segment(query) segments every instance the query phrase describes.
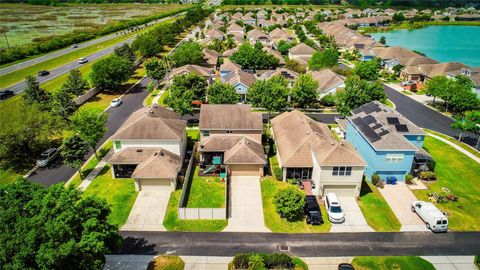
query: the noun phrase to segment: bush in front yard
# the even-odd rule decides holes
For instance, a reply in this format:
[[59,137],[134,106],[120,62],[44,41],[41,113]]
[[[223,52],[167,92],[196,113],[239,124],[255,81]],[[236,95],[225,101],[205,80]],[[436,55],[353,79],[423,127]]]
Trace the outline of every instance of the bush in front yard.
[[233,269],[292,269],[293,265],[304,263],[302,261],[297,259],[293,262],[294,259],[288,255],[283,253],[274,253],[270,254],[262,253],[241,253],[234,256],[232,263],[233,265]]
[[380,176],[378,174],[374,174],[373,176],[372,174],[371,180],[372,184],[376,186],[380,181]]
[[422,171],[421,173],[420,171],[419,177],[420,179],[428,181],[432,181],[436,180],[436,173],[431,171]]
[[274,198],[274,202],[276,207],[277,213],[279,213],[281,217],[286,219],[289,221],[293,221],[297,220],[301,217],[303,213],[303,209],[305,202],[305,195],[303,192],[292,186],[293,187],[288,187],[280,190],[275,194]]
[[331,94],[329,94],[322,97],[320,101],[321,105],[329,107],[335,106],[336,102],[336,96]]
[[273,171],[274,169],[274,172],[275,178],[280,181],[284,180],[283,179],[283,172],[282,168],[278,167],[274,167]]
[[412,181],[414,177],[410,174],[407,174],[405,177],[405,183],[409,185],[413,184],[413,181]]
[[235,255],[233,259],[233,265],[235,269],[247,269],[249,264],[249,254],[241,253],[236,255]]

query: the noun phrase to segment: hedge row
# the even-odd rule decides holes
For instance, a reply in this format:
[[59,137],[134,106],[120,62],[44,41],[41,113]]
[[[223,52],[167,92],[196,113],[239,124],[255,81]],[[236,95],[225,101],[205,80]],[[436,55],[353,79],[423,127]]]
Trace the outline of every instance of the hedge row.
[[130,28],[131,27],[142,25],[152,21],[173,15],[188,10],[192,9],[192,7],[187,8],[177,9],[164,13],[126,21],[118,21],[110,23],[99,29],[84,30],[78,31],[59,36],[41,39],[33,44],[6,49],[0,49],[0,64],[3,64],[19,60],[35,55],[48,52],[66,47],[76,43],[83,42],[94,38]]
[[236,255],[233,259],[233,265],[234,269],[251,269],[249,268],[251,257],[255,255],[259,256],[263,259],[263,263],[267,269],[293,269],[294,264],[292,258],[286,254],[282,253],[274,253],[270,254],[260,253],[241,253]]

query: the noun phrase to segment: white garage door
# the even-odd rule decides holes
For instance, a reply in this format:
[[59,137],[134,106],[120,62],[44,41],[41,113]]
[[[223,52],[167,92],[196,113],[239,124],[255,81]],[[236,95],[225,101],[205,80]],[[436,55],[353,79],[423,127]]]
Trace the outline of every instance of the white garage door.
[[231,165],[230,167],[230,171],[232,176],[262,176],[263,173],[262,168],[263,170],[263,165]]
[[327,193],[334,193],[338,196],[336,197],[353,197],[355,196],[356,186],[354,185],[325,185],[323,189],[324,193],[323,191],[324,196]]
[[139,179],[138,181],[140,190],[160,190],[171,189],[171,180],[169,179]]

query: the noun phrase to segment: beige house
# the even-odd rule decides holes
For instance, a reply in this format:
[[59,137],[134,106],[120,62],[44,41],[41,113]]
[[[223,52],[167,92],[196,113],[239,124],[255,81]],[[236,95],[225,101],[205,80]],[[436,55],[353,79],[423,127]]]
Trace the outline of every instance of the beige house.
[[345,81],[343,77],[334,72],[330,69],[323,69],[323,70],[311,72],[312,78],[318,82],[318,90],[320,98],[326,95],[331,94],[336,94],[337,90],[344,89],[345,87]]
[[112,166],[112,174],[114,178],[135,178],[135,189],[138,191],[144,188],[162,188],[169,187],[172,191],[175,190],[177,175],[181,168],[186,147],[186,121],[180,120],[180,116],[174,112],[157,105],[141,109],[135,112],[129,117],[115,134],[111,137],[113,144],[114,153],[109,161]]
[[283,180],[290,179],[297,179],[311,182],[313,187],[313,194],[321,196],[329,192],[335,192],[337,196],[350,197],[357,197],[360,191],[363,174],[366,164],[351,144],[345,141],[337,141],[330,130],[325,124],[317,122],[296,109],[290,112],[285,112],[276,117],[271,121],[272,125],[271,131],[277,147],[277,157],[279,165],[283,171]]
[[423,64],[416,66],[408,66],[403,69],[400,74],[400,77],[405,80],[410,80],[420,82],[425,82],[436,76],[446,76],[450,72],[462,69],[463,68],[469,68],[465,64],[457,62],[442,62],[444,63],[427,64]]
[[225,166],[228,172],[233,176],[262,176],[264,167],[266,160],[264,151],[261,142],[263,130],[262,115],[259,113],[252,113],[249,105],[239,104],[232,105],[228,104],[217,105],[205,104],[201,106],[199,127],[200,131],[200,142],[198,150],[200,153],[200,167],[204,173],[208,173],[218,167]]
[[185,65],[174,69],[168,74],[167,78],[169,81],[173,79],[176,75],[177,76],[185,74],[192,73],[192,72],[202,76],[206,79],[208,83],[212,83],[213,81],[214,69],[212,68],[204,67],[196,65]]
[[287,42],[291,42],[294,41],[295,38],[291,35],[287,33],[287,32],[280,28],[276,28],[269,33],[269,35],[272,41],[276,44],[282,40]]
[[299,63],[305,66],[308,65],[308,62],[313,55],[316,51],[314,49],[307,45],[303,43],[300,43],[295,46],[289,49],[288,57],[291,59],[298,61]]

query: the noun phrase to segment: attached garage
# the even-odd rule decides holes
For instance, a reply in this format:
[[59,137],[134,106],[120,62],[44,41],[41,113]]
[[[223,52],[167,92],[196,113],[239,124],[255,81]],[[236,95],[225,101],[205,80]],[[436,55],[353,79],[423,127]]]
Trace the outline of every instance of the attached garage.
[[323,192],[322,196],[328,193],[334,193],[339,197],[354,197],[357,193],[357,186],[355,185],[324,185],[323,188]]
[[136,183],[138,186],[138,190],[163,190],[168,189],[173,191],[175,189],[175,185],[173,180],[169,179],[136,179]]
[[230,165],[230,170],[231,176],[263,176],[263,165],[255,164],[249,164],[247,165]]

